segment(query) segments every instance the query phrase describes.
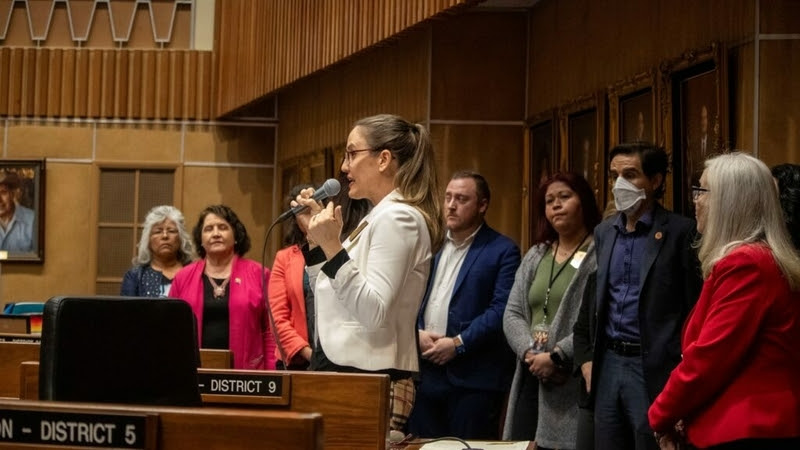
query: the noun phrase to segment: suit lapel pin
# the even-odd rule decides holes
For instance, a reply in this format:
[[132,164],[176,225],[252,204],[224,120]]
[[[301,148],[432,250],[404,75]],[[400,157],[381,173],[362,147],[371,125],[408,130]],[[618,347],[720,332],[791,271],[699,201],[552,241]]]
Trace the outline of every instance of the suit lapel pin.
[[241,284],[241,279],[238,277],[235,278],[235,283],[237,284]]
[[656,240],[658,240],[662,239],[663,235],[662,232],[658,231],[660,232],[656,232],[654,236]]

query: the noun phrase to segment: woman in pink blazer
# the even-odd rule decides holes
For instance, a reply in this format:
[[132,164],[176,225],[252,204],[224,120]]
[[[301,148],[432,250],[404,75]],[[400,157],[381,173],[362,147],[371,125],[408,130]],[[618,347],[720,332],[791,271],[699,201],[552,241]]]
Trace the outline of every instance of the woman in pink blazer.
[[666,385],[649,410],[649,422],[663,448],[673,448],[674,441],[681,438],[675,428],[684,429],[689,442],[700,448],[731,449],[800,449],[800,317],[800,262],[784,225],[775,184],[766,165],[752,156],[740,153],[720,155],[708,161],[698,187],[693,188],[698,230],[702,235],[699,256],[705,281],[699,299],[684,328],[682,343],[682,360],[672,372]]
[[242,257],[250,249],[250,239],[243,224],[229,207],[222,205],[212,205],[203,210],[193,231],[193,237],[201,259],[183,268],[174,279],[168,296],[183,299],[191,305],[197,321],[198,342],[201,348],[229,349],[233,352],[234,369],[275,369],[275,341],[270,330],[262,283],[269,281],[269,271],[256,262]]

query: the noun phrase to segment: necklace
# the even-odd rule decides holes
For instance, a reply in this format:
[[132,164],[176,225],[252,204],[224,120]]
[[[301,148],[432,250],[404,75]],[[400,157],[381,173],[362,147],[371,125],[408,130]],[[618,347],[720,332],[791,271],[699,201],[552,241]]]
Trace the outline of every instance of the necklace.
[[214,278],[207,274],[206,274],[208,279],[211,284],[213,288],[213,293],[214,297],[218,299],[224,296],[226,288],[230,280],[230,276],[226,277],[221,284],[217,284]]
[[551,261],[548,285],[543,306],[544,317],[543,322],[547,320],[548,312],[547,307],[549,302],[550,294],[553,284],[569,263],[588,237],[590,233],[587,233],[571,253],[567,259],[561,264],[563,264],[556,273],[554,277],[553,275],[554,267],[560,241],[557,241],[555,250],[553,253],[553,257]]

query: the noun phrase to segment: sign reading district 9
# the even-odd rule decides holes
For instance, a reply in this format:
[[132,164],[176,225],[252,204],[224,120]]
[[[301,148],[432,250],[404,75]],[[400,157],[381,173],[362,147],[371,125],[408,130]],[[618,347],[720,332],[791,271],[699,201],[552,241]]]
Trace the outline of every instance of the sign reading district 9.
[[0,442],[7,442],[67,447],[141,449],[146,449],[146,415],[91,414],[34,410],[17,410],[1,409],[0,414]]
[[236,396],[271,397],[281,397],[283,393],[283,375],[244,374],[222,373],[198,373],[199,386],[201,394]]

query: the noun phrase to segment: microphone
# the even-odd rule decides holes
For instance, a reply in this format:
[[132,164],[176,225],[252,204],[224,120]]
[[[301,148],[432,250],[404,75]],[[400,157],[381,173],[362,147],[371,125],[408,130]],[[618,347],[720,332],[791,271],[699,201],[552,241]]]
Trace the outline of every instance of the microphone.
[[[338,180],[333,178],[326,180],[322,186],[314,192],[311,198],[318,202],[330,197],[337,195],[340,191],[341,186]],[[285,220],[307,209],[307,206],[302,205],[298,205],[286,211],[277,218],[276,223]]]

